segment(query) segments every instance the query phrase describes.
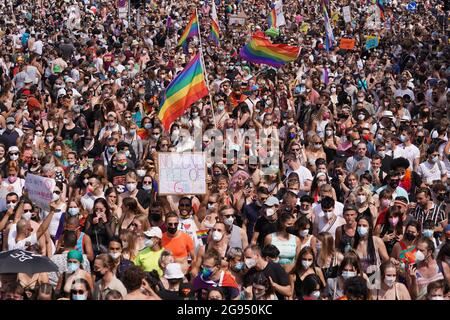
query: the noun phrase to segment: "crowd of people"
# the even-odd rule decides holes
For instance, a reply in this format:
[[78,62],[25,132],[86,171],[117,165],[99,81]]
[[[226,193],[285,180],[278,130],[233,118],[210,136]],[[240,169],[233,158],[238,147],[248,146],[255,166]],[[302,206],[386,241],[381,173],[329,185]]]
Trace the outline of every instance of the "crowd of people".
[[[450,172],[449,107],[450,52],[446,2],[435,0],[418,1],[416,10],[407,9],[410,1],[368,1],[330,0],[330,18],[334,37],[331,48],[327,47],[321,1],[286,0],[282,3],[285,23],[269,40],[301,47],[298,59],[277,69],[240,59],[239,51],[256,31],[266,32],[271,2],[250,0],[213,0],[219,14],[220,45],[210,40],[211,1],[132,1],[129,15],[120,16],[116,1],[104,0],[15,0],[0,3],[0,161],[1,187],[0,212],[1,252],[20,249],[49,257],[58,266],[58,272],[0,274],[0,297],[4,300],[319,300],[449,300],[450,272],[449,180]],[[207,194],[159,195],[158,152],[191,152],[199,142],[204,151],[220,139],[203,134],[197,142],[193,130],[219,129],[225,146],[222,161],[207,162]],[[165,88],[197,53],[201,52],[210,94],[192,105],[166,131],[157,115]],[[28,173],[56,180],[49,211],[31,201],[24,183]],[[192,38],[185,50],[176,45],[194,9],[198,12],[201,39]],[[341,38],[355,39],[354,51],[339,48]],[[377,48],[365,49],[366,36],[379,36]],[[351,20],[345,23],[342,7],[350,6]],[[251,128],[257,132],[256,139],[242,138]],[[272,137],[271,144],[262,144],[262,134]],[[267,156],[278,161],[266,163]]]

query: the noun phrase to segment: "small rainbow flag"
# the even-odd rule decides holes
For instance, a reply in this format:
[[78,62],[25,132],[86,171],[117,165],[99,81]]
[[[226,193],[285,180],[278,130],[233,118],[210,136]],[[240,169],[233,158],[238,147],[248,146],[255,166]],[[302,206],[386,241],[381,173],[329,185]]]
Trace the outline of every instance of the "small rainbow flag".
[[263,33],[259,31],[253,35],[252,40],[240,50],[240,57],[243,59],[256,64],[266,64],[277,68],[285,64],[296,60],[300,52],[300,47],[291,46],[284,44],[273,44],[265,37]]
[[210,39],[212,39],[216,45],[219,45],[220,43],[220,39],[219,41],[220,35],[219,26],[219,22],[215,5],[214,1],[212,1],[211,18],[211,26]]
[[197,54],[182,71],[175,78],[168,86],[164,92],[164,96],[160,104],[160,110],[158,116],[161,121],[164,128],[168,131],[173,121],[181,116],[190,105],[191,105],[208,94],[208,89],[206,85],[203,70],[203,68],[200,57],[200,53]]
[[198,230],[196,233],[198,239],[206,239],[208,236],[208,231],[210,230],[206,229],[203,229],[205,230]]
[[192,14],[190,19],[185,29],[178,42],[178,46],[182,46],[185,52],[187,51],[188,41],[190,39],[194,37],[195,36],[199,37],[199,33],[198,20],[195,10]]
[[272,8],[269,14],[267,19],[268,21],[268,27],[271,28],[277,28],[277,17],[275,8]]

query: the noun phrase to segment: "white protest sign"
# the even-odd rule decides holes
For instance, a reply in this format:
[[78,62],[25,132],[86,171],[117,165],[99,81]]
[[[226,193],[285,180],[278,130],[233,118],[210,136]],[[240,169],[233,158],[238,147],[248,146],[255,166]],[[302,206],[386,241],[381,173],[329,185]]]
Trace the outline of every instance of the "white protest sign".
[[281,26],[286,25],[285,18],[283,12],[283,4],[282,0],[281,0],[274,2],[274,5],[276,13],[276,26],[277,28]]
[[193,152],[191,153],[158,153],[158,164],[159,176],[158,193],[167,195],[168,194],[180,195],[187,194],[205,194],[207,190],[206,177],[206,158],[205,153],[199,152]]
[[40,208],[47,211],[50,209],[49,205],[53,198],[53,192],[55,185],[55,180],[53,179],[35,175],[28,173],[25,180],[25,188],[28,194],[28,198],[36,205]]
[[351,19],[350,6],[345,6],[341,9],[343,10],[343,17],[345,22],[347,23],[351,22]]

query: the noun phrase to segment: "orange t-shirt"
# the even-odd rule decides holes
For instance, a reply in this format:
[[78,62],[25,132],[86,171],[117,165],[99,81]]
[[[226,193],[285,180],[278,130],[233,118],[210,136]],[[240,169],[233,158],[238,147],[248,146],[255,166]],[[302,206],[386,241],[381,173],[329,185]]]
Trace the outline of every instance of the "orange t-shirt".
[[163,234],[162,240],[162,244],[164,248],[172,252],[174,258],[178,259],[187,257],[189,253],[194,249],[194,243],[191,237],[184,232],[180,232],[176,237],[172,238],[168,237],[167,232]]

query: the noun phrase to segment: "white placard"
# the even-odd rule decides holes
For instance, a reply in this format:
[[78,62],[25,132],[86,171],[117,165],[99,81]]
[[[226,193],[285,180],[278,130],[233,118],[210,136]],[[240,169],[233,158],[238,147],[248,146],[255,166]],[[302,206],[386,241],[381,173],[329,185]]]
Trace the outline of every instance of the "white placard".
[[343,17],[345,22],[347,23],[351,22],[351,17],[350,6],[345,6],[342,8],[343,12]]
[[49,205],[53,198],[53,192],[55,185],[55,180],[53,179],[35,175],[28,173],[25,180],[25,184],[24,188],[26,189],[28,194],[28,198],[37,206],[42,209],[47,211],[50,209]]
[[206,157],[205,153],[199,152],[187,152],[185,153],[158,153],[158,166],[159,176],[158,193],[163,195],[172,194],[176,195],[193,194],[205,194],[207,189],[206,178]]

